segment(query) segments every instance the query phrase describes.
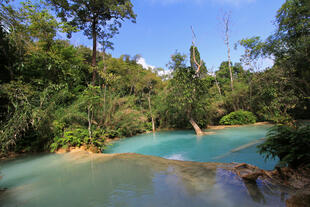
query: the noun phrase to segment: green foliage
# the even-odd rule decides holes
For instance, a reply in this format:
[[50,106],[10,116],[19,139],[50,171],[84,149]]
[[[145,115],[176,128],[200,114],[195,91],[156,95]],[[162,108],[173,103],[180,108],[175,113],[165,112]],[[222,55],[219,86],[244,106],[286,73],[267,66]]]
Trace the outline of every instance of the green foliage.
[[90,38],[93,38],[93,33],[96,33],[100,38],[112,32],[117,31],[121,24],[124,19],[132,19],[134,22],[136,16],[133,11],[133,6],[130,0],[116,0],[118,1],[110,0],[87,1],[63,0],[49,0],[50,3],[55,7],[57,14],[62,20],[70,25],[78,27],[80,30],[84,30],[84,34]]
[[221,118],[220,123],[220,124],[225,125],[238,125],[249,124],[253,124],[256,122],[256,118],[254,114],[252,112],[240,110],[238,111],[232,112],[229,114]]
[[[248,63],[257,61],[257,57],[269,57],[273,59],[275,63],[272,69],[264,74],[264,78],[260,75],[260,81],[254,85],[261,85],[267,93],[272,94],[273,98],[266,98],[272,105],[267,104],[258,109],[261,117],[264,113],[270,116],[266,119],[272,120],[278,123],[286,123],[293,119],[308,118],[310,114],[310,104],[309,100],[310,94],[310,87],[309,83],[310,75],[310,61],[308,52],[310,47],[310,3],[306,0],[287,0],[278,11],[276,17],[276,24],[277,28],[275,33],[269,36],[265,41],[261,41],[259,37],[244,39],[239,42],[245,49],[245,54],[243,57]],[[265,83],[269,81],[268,79],[273,79],[275,84],[269,82],[267,87]],[[264,102],[265,98],[263,95],[260,101],[255,102],[261,105],[260,102]]]
[[256,59],[263,53],[266,46],[264,42],[257,36],[254,37],[245,39],[238,41],[238,44],[244,47],[245,49],[245,54],[240,58],[242,58],[242,62],[249,63],[247,62],[252,61]]
[[44,8],[45,2],[40,2],[40,4],[34,4],[28,0],[22,3],[22,7],[20,10],[20,14],[22,17],[22,22],[24,27],[22,32],[28,33],[28,36],[37,41],[46,49],[50,49],[49,48],[53,42],[53,40],[56,35],[57,29],[61,32],[66,32],[71,31],[69,32],[77,31],[76,28],[69,25],[64,22],[58,22],[55,17],[50,14],[48,10]]
[[310,125],[302,125],[295,127],[291,127],[283,125],[277,125],[270,129],[267,135],[267,140],[262,144],[258,146],[259,153],[265,155],[266,160],[267,159],[279,157],[280,161],[279,166],[288,166],[293,168],[304,167],[310,167]]
[[[84,0],[80,1],[72,0],[48,0],[49,3],[54,6],[56,12],[58,17],[62,19],[62,21],[66,23],[72,27],[76,27],[79,29],[84,31],[84,35],[93,40],[92,65],[92,74],[93,72],[92,81],[93,85],[97,84],[96,83],[97,65],[97,40],[102,44],[104,53],[106,49],[110,49],[113,48],[112,44],[109,40],[117,33],[123,22],[126,19],[133,20],[131,21],[135,23],[136,15],[133,10],[133,6],[130,0],[102,0],[90,1]],[[68,36],[71,37],[72,31],[68,30]]]
[[208,80],[199,76],[194,68],[190,67],[186,67],[185,62],[185,56],[180,54],[181,53],[177,53],[171,57],[170,68],[173,69],[173,78],[169,81],[167,90],[168,90],[165,100],[167,104],[165,115],[170,121],[170,126],[180,128],[189,126],[188,123],[191,118],[204,125],[207,125],[203,121],[207,113],[206,108],[206,101],[209,84]]
[[[192,45],[190,48],[190,61],[191,67],[195,70],[199,69],[198,68],[197,63],[200,64],[201,62],[201,66],[200,69],[199,74],[201,77],[206,76],[207,72],[208,72],[204,61],[201,59],[200,54],[197,47],[196,47]],[[195,58],[194,60],[194,56],[195,54]],[[195,61],[196,59],[196,63]]]
[[[146,127],[145,123],[147,120],[147,118],[141,110],[135,109],[135,97],[124,97],[122,98],[117,98],[110,102],[107,109],[108,113],[104,124],[107,129],[113,130],[117,132],[117,136],[121,137],[126,136],[132,136],[138,133],[146,132]],[[112,135],[111,139],[114,136]]]
[[262,119],[270,121],[277,123],[287,124],[292,122],[293,118],[289,112],[295,109],[298,102],[298,98],[290,80],[289,77],[286,77],[282,68],[276,68],[276,67],[257,74],[253,80],[253,102],[256,103],[253,108],[258,116]]
[[66,149],[70,147],[79,147],[83,145],[87,147],[94,146],[98,148],[99,150],[103,150],[104,146],[104,137],[101,135],[105,134],[101,131],[97,130],[93,132],[93,136],[89,138],[89,134],[87,129],[79,128],[74,129],[65,131],[62,137],[55,137],[52,144],[51,143],[50,148],[51,152],[53,152],[60,148],[62,148]]

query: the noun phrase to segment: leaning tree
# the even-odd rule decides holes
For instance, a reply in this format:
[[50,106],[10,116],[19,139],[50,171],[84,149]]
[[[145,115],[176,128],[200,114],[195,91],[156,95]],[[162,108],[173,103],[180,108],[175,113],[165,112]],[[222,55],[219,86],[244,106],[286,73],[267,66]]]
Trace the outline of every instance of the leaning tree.
[[[201,59],[196,59],[194,55],[190,58],[195,62],[197,67],[187,67],[185,63],[185,56],[179,53],[175,53],[177,54],[172,55],[172,59],[170,63],[169,62],[169,67],[172,71],[173,78],[169,81],[168,90],[167,102],[170,110],[175,118],[185,120],[189,122],[195,130],[197,135],[203,135],[204,133],[200,128],[197,122],[203,120],[207,112],[205,106],[206,106],[207,84],[206,80],[200,77],[199,74],[201,69],[202,63]],[[194,45],[190,48],[196,50],[197,56],[199,52]],[[177,122],[180,120],[174,120]]]

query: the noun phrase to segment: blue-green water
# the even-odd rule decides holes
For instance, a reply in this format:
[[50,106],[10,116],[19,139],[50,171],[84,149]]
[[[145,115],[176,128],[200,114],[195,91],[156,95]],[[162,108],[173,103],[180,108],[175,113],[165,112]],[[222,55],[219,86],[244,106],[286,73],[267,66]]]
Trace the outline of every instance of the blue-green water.
[[264,125],[262,126],[249,126],[223,129],[221,130],[214,130],[215,134],[199,137],[195,135],[194,131],[174,131],[160,132],[140,135],[128,139],[124,139],[116,142],[111,146],[107,148],[106,153],[123,153],[130,152],[163,157],[164,158],[180,160],[206,162],[222,162],[226,163],[235,162],[243,162],[255,165],[263,169],[273,169],[277,162],[277,160],[269,160],[265,162],[264,157],[258,154],[257,151],[256,145],[234,153],[230,153],[231,150],[261,138],[265,137],[266,133],[270,127],[270,125]]
[[242,207],[285,206],[285,200],[291,196],[287,191],[279,187],[260,181],[256,184],[243,182],[238,176],[226,169],[224,165],[205,163],[176,161],[136,154],[104,155],[81,153],[71,153],[63,155],[44,155],[25,158],[0,164],[1,173],[3,177],[0,181],[0,188],[7,188],[5,192],[0,192],[0,207],[7,207],[135,207],[187,207],[191,206],[230,207]]
[[[163,207],[186,207],[190,206],[231,207],[246,207],[285,206],[285,202],[293,195],[291,191],[259,179],[257,183],[246,183],[230,170],[231,164],[178,161],[173,159],[201,161],[228,162],[248,162],[266,168],[272,168],[276,162],[264,163],[263,158],[256,153],[255,146],[230,154],[230,150],[265,136],[268,126],[253,126],[219,130],[213,135],[198,137],[191,131],[174,131],[143,135],[120,141],[113,145],[107,152],[134,152],[142,154],[90,154],[85,152],[71,153],[61,155],[53,154],[31,156],[11,161],[0,162],[0,207],[111,207]],[[157,156],[148,156],[143,154],[155,155]],[[159,156],[170,159],[164,159]]]

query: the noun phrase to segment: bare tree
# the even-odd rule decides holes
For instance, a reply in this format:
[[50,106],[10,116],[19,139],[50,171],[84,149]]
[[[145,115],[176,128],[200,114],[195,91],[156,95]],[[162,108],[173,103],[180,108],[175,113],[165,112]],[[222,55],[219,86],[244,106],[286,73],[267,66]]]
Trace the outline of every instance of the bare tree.
[[214,70],[214,68],[212,65],[211,72],[213,75],[214,76],[216,85],[220,96],[222,96],[221,89],[219,84],[217,80],[216,73]]
[[192,39],[192,43],[193,47],[192,48],[193,56],[193,60],[196,66],[196,74],[198,75],[200,71],[201,67],[203,64],[203,62],[201,58],[200,57],[199,64],[196,58],[196,36],[193,28],[191,25],[192,35],[193,35]]
[[[195,73],[197,77],[199,77],[199,73],[201,68],[203,64],[203,62],[201,58],[199,56],[199,60],[198,60],[197,61],[196,54],[196,36],[193,28],[191,25],[192,35],[193,35],[192,40],[192,58],[194,63],[196,67],[196,71]],[[190,114],[189,116],[191,125],[192,125],[195,131],[198,136],[206,134],[200,129],[200,128]],[[193,93],[197,92],[194,89]],[[199,63],[197,62],[199,61]],[[192,67],[194,67],[193,65]]]
[[230,74],[231,89],[233,92],[234,88],[233,83],[233,79],[231,63],[230,45],[230,36],[231,18],[231,12],[225,12],[222,18],[222,22],[224,27],[224,41],[226,45],[227,49],[228,62],[228,66]]

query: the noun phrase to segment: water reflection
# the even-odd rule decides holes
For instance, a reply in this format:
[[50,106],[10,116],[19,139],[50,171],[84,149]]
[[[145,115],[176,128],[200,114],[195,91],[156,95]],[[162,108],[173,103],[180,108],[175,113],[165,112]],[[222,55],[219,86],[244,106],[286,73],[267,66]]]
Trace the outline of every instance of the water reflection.
[[1,169],[4,176],[0,183],[0,187],[8,187],[7,191],[0,193],[0,207],[18,206],[29,207],[57,207],[74,206],[78,207],[93,206],[177,206],[219,206],[223,207],[246,206],[284,206],[288,195],[280,196],[286,192],[276,186],[269,186],[261,181],[257,183],[246,183],[228,169],[228,164],[185,162],[135,154],[101,155],[82,153],[75,153],[63,155],[50,155],[2,164]]

